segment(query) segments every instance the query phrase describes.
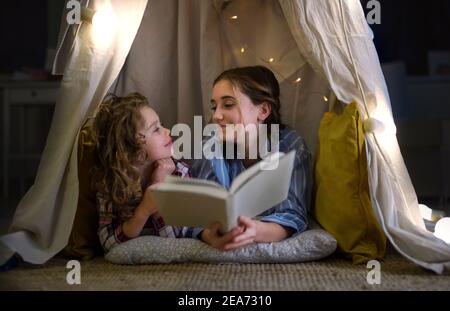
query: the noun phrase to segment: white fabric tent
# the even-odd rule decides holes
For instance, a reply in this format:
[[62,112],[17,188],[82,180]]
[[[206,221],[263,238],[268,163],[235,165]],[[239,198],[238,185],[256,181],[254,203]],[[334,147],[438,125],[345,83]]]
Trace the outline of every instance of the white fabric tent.
[[[374,118],[385,124],[385,132],[366,132],[369,179],[373,208],[389,240],[400,253],[417,264],[439,273],[450,266],[450,246],[426,230],[420,214],[416,195],[403,161],[396,138],[389,97],[369,28],[359,0],[282,0],[276,1],[244,0],[224,1],[131,0],[98,0],[89,2],[89,7],[100,10],[109,6],[115,12],[118,26],[110,30],[113,36],[97,38],[93,25],[82,23],[77,32],[74,27],[62,26],[60,44],[61,48],[56,60],[54,70],[65,73],[51,129],[35,183],[19,204],[9,234],[1,237],[2,257],[3,262],[15,251],[30,263],[44,263],[66,245],[75,214],[78,191],[76,161],[76,135],[83,121],[98,105],[109,89],[121,95],[136,90],[147,96],[166,124],[185,123],[192,125],[194,115],[204,114],[205,120],[209,119],[208,103],[213,79],[224,69],[234,66],[261,64],[268,66],[276,73],[281,85],[284,121],[297,129],[314,152],[317,142],[317,131],[321,116],[335,98],[347,104],[355,100],[360,104],[364,119]],[[324,103],[324,95],[330,100]]]

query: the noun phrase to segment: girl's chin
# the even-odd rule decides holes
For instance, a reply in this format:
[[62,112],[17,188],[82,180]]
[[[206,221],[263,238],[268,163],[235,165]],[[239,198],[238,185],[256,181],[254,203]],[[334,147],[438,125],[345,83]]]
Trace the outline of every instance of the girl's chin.
[[157,156],[156,155],[156,160],[166,159],[169,158],[173,157],[173,151],[172,146],[168,147],[162,147],[165,149],[161,149]]
[[166,147],[167,151],[167,157],[172,157],[174,153],[173,146],[172,142],[170,145]]

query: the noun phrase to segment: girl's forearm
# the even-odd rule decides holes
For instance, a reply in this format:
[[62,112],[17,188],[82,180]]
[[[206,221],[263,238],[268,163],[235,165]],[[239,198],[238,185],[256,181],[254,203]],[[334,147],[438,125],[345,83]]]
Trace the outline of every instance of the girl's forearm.
[[132,238],[139,236],[142,230],[148,219],[154,211],[149,211],[147,207],[146,209],[143,205],[144,202],[141,202],[141,203],[136,209],[133,215],[130,219],[123,223],[122,228],[123,232],[127,237]]
[[269,222],[257,221],[257,228],[256,233],[255,242],[266,242],[264,243],[280,241],[286,238],[291,235],[291,232],[282,226],[278,224]]

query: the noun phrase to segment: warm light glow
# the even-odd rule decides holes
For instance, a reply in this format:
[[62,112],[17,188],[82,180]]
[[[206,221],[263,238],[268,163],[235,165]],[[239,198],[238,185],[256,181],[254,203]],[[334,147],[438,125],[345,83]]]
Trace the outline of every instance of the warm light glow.
[[293,82],[295,83],[299,83],[301,81],[301,77],[299,77]]
[[96,11],[92,19],[92,23],[94,28],[100,29],[103,31],[105,31],[110,28],[117,24],[117,19],[113,11],[111,9],[109,10]]
[[274,58],[269,58],[268,61],[270,63],[274,62]]
[[436,223],[434,235],[448,244],[450,244],[450,217],[446,217],[441,219]]
[[92,25],[94,41],[98,44],[102,46],[108,46],[115,33],[118,26],[118,21],[116,16],[112,8],[105,9],[99,10],[94,13],[92,20]]
[[325,96],[323,96],[324,101],[327,102],[328,102],[328,98]]
[[94,10],[86,7],[82,7],[81,10],[81,20],[86,21],[84,22],[92,23],[93,15],[94,17],[95,12]]
[[238,16],[236,15],[232,16],[229,18],[232,20],[237,20],[238,18]]
[[245,48],[243,47],[241,47],[240,52],[243,53],[245,52]]

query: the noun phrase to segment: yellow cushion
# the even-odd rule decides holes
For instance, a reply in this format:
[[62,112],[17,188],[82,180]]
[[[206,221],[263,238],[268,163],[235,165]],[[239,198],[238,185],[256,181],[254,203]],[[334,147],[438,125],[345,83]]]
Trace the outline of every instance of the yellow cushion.
[[319,132],[319,147],[315,170],[316,192],[315,209],[314,213],[317,220],[322,226],[336,238],[340,250],[351,256],[353,263],[357,264],[383,257],[386,249],[386,238],[374,214],[371,204],[368,182],[367,161],[365,149],[365,142],[362,124],[356,103],[352,103],[346,106],[341,114],[326,112],[321,122]]
[[96,255],[102,253],[97,233],[98,224],[99,220],[96,203],[96,193],[91,188],[91,179],[92,169],[98,160],[96,154],[94,144],[91,135],[90,118],[84,125],[79,133],[78,148],[78,168],[79,192],[78,205],[71,233],[68,243],[63,252],[68,257],[80,259],[91,259]]

